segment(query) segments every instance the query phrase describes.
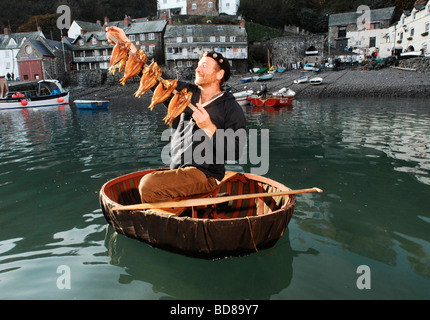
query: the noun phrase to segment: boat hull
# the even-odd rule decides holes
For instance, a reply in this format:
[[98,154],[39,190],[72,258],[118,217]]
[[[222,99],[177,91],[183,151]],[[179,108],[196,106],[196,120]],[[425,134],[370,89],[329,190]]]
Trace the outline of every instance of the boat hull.
[[285,96],[287,97],[277,96],[265,98],[257,96],[252,96],[251,98],[251,102],[254,106],[259,107],[263,106],[268,107],[281,107],[291,105],[294,99],[294,96]]
[[[104,215],[108,223],[113,227],[116,232],[149,244],[155,247],[190,256],[209,259],[246,255],[272,246],[282,237],[293,214],[296,201],[295,196],[282,196],[271,198],[234,201],[218,208],[211,207],[200,209],[198,217],[184,215],[178,216],[153,210],[113,211],[112,206],[134,204],[139,202],[139,194],[137,188],[141,177],[158,169],[133,173],[111,180],[104,185],[100,192],[100,204]],[[214,196],[226,192],[232,195],[246,193],[286,191],[290,189],[275,181],[259,176],[248,174],[237,174],[237,180],[231,179],[214,192]]]
[[75,100],[74,102],[77,108],[80,109],[92,110],[103,109],[107,109],[109,106],[109,101],[88,100]]
[[69,104],[69,92],[64,92],[59,94],[46,96],[38,96],[27,98],[16,98],[0,99],[0,110],[17,109],[30,108],[49,107],[56,106],[65,105]]

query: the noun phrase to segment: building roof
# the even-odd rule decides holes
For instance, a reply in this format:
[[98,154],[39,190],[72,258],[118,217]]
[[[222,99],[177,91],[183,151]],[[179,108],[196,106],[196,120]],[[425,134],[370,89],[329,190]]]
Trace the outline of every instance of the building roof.
[[[17,49],[21,47],[25,39],[34,39],[45,38],[45,37],[42,31],[37,31],[35,32],[28,32],[16,33],[12,33],[8,35],[1,34],[0,37],[0,50],[3,49]],[[16,45],[10,46],[9,44],[11,39],[15,40]]]
[[129,26],[123,29],[127,35],[130,34],[152,33],[162,32],[165,28],[167,24],[167,20],[155,20],[157,21],[136,22],[133,23]]
[[38,40],[34,40],[32,39],[28,41],[32,44],[32,46],[35,48],[44,56],[56,57],[55,56],[55,55],[45,44]]
[[[360,12],[359,13],[355,12],[349,12],[346,13],[333,14],[329,16],[329,27],[334,26],[343,26],[351,24],[357,24],[357,19],[364,13]],[[376,22],[384,20],[392,20],[395,8],[396,7],[387,7],[389,8],[375,9],[370,11],[371,22]]]
[[238,25],[168,25],[165,34],[165,38],[183,37],[190,36],[198,37],[201,36],[240,36],[247,37],[247,33],[245,28],[242,28]]
[[102,26],[100,24],[96,23],[87,22],[83,21],[79,21],[75,20],[74,22],[80,26],[78,27],[82,27],[81,28],[86,30],[87,32],[100,31],[102,30]]

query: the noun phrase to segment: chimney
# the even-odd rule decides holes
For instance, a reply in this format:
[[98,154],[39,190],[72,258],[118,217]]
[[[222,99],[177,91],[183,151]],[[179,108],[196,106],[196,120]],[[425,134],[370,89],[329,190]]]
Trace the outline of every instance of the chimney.
[[80,32],[81,35],[83,35],[87,32],[86,29],[82,28]]
[[108,24],[110,21],[108,17],[106,15],[104,18],[104,24]]
[[242,28],[246,28],[245,27],[246,24],[245,19],[242,19],[240,23],[240,27]]
[[128,27],[132,22],[132,19],[126,15],[125,14],[124,23],[124,27]]
[[42,32],[42,30],[41,26],[38,26],[37,29],[38,32]]
[[101,21],[99,20],[97,20],[96,23],[97,24],[100,26],[101,26]]
[[168,19],[168,25],[173,25],[174,23],[173,24],[173,19],[174,18],[170,17]]
[[168,18],[167,12],[164,12],[163,16],[163,20],[167,20]]
[[5,27],[4,30],[4,35],[7,36],[11,34],[12,33],[10,29],[7,27]]

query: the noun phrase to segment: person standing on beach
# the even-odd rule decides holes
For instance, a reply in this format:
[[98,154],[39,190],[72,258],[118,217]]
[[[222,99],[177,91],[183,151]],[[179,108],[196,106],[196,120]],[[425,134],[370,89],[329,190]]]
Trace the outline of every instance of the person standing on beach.
[[[194,84],[178,81],[177,92],[185,88],[193,94],[191,103],[198,108],[193,112],[188,108],[172,122],[171,150],[170,148],[171,158],[170,170],[159,171],[146,175],[141,179],[139,187],[140,196],[143,203],[152,203],[170,200],[179,197],[185,197],[204,193],[212,191],[225,176],[225,160],[239,160],[246,142],[246,120],[242,109],[232,94],[221,90],[221,86],[229,79],[231,74],[229,61],[219,53],[213,52],[205,52],[200,58],[195,73],[195,80]],[[109,27],[106,32],[109,37],[109,31],[114,31],[116,36],[120,37],[119,41],[130,42],[121,28]],[[131,48],[132,52],[137,50],[132,44]],[[167,106],[169,101],[165,102]]]

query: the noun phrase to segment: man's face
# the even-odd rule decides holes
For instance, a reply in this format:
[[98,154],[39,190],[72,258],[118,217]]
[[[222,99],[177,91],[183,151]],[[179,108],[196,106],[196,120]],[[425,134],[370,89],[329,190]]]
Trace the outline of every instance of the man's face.
[[203,57],[199,62],[195,74],[196,75],[195,84],[199,86],[203,86],[212,84],[221,80],[223,76],[223,71],[214,59],[210,57]]

